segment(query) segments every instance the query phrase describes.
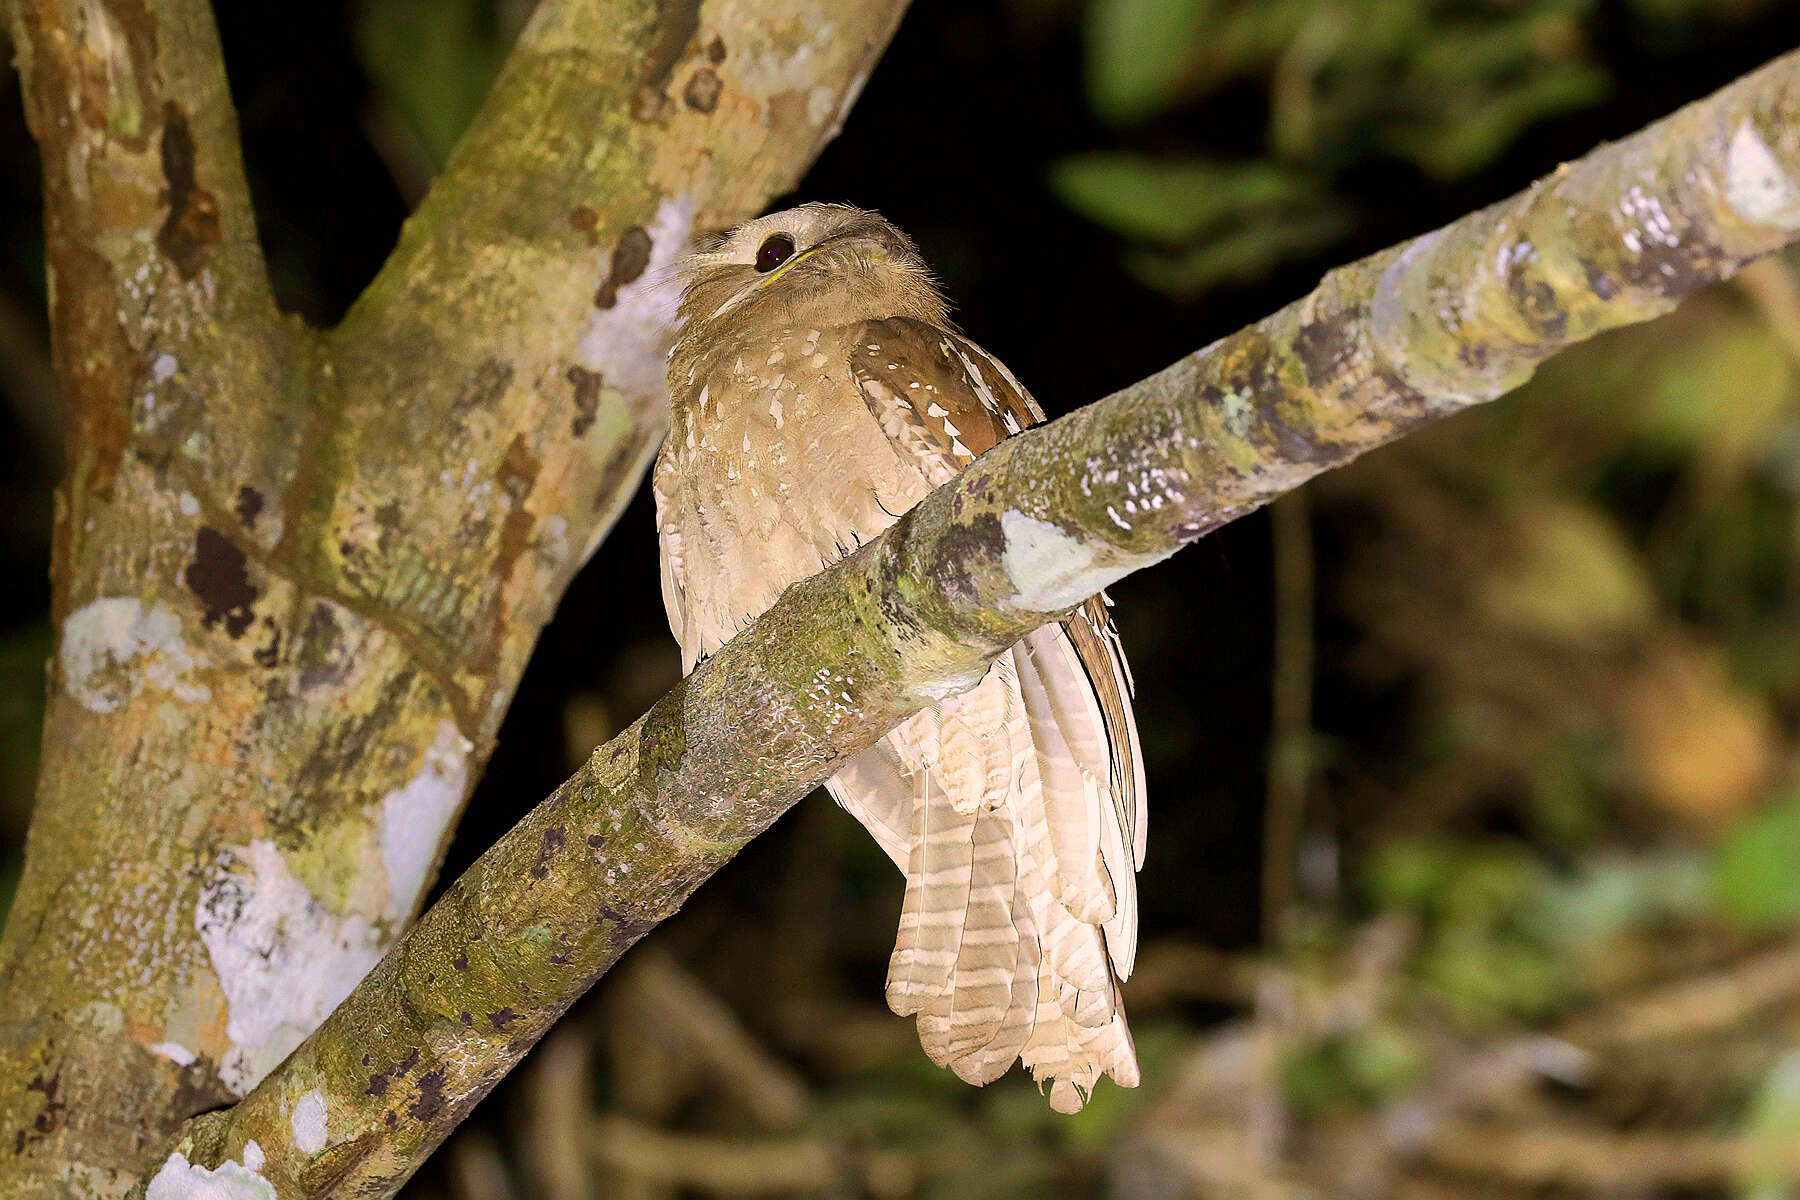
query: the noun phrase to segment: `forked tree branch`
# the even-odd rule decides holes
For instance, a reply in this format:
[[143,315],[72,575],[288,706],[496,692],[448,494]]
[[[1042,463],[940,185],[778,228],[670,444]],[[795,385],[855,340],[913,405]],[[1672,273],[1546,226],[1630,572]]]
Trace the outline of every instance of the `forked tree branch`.
[[976,682],[997,654],[1094,592],[1366,450],[1519,385],[1543,358],[1604,330],[1652,318],[1753,258],[1800,238],[1800,54],[1787,56],[1623,142],[1596,151],[1508,201],[1330,274],[1309,297],[1113,396],[999,445],[852,557],[801,583],[590,761],[482,857],[297,1052],[236,1107],[192,1121],[150,1187],[229,1177],[283,1198],[391,1194],[462,1117],[627,947],[677,909],[694,888],[801,796],[905,717]]
[[734,223],[792,185],[839,122],[897,23],[904,0],[541,0],[489,100],[382,271],[339,329],[322,335],[276,313],[262,266],[218,44],[206,0],[1,0],[43,156],[56,361],[73,420],[53,566],[59,645],[53,662],[40,784],[23,876],[0,943],[0,1194],[13,1200],[124,1195],[186,1117],[242,1096],[345,996],[412,918],[537,637],[569,580],[630,497],[663,424],[666,316],[650,284],[697,226]]

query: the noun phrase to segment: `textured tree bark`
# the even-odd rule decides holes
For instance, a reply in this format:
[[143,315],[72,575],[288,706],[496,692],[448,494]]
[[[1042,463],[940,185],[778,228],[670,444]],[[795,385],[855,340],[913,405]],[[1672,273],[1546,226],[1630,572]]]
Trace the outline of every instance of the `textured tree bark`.
[[216,35],[205,0],[2,0],[43,162],[56,362],[71,414],[70,475],[60,496],[53,569],[58,651],[51,665],[42,775],[24,876],[0,944],[0,1196],[118,1196],[130,1188],[185,1118],[243,1095],[334,1008],[411,920],[537,636],[569,579],[633,491],[663,425],[662,364],[669,312],[655,279],[697,227],[733,223],[792,185],[838,124],[896,25],[904,0],[543,0],[487,104],[373,283],[339,328],[321,335],[276,312],[259,252]]
[[995,655],[1098,590],[1363,451],[1517,386],[1540,360],[1580,339],[1665,312],[1692,290],[1728,276],[1749,259],[1800,239],[1800,54],[1790,55],[1621,143],[1600,149],[1504,203],[1330,274],[1311,296],[1105,400],[1000,444],[851,558],[800,584],[589,762],[476,863],[305,1043],[236,1107],[191,1121],[153,1180],[247,1178],[260,1196],[390,1195],[479,1098],[628,946],[673,912],[700,882],[812,787],[906,716],[977,681]]

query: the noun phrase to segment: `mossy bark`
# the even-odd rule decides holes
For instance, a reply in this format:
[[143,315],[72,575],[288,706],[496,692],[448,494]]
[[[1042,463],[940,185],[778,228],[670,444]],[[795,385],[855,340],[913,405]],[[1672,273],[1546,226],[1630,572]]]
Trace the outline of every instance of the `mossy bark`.
[[124,1195],[187,1117],[242,1096],[345,996],[410,921],[539,632],[572,575],[631,495],[663,426],[667,298],[654,284],[695,227],[734,223],[795,183],[853,98],[899,19],[901,0],[543,0],[480,115],[377,277],[339,328],[322,334],[276,312],[257,241],[216,34],[205,0],[6,0],[4,11],[42,158],[55,357],[71,416],[68,478],[59,496],[53,572],[58,649],[51,666],[41,782],[23,877],[0,944],[0,1194],[17,1198]]
[[790,588],[775,606],[619,736],[481,858],[299,1050],[236,1107],[191,1122],[158,1173],[231,1173],[282,1197],[388,1195],[587,987],[725,860],[812,787],[906,716],[975,682],[998,653],[1101,588],[1357,454],[1518,385],[1544,357],[1602,330],[1653,317],[1757,255],[1800,239],[1800,55],[1790,55],[1624,142],[1597,151],[1509,201],[1329,275],[1310,297],[1114,396],[1001,444],[844,562]]

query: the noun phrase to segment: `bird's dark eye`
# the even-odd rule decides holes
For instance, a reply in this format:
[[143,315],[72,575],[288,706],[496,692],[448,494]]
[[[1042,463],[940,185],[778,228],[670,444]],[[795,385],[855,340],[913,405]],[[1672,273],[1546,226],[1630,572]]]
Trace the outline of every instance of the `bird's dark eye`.
[[761,244],[756,254],[755,269],[760,273],[766,273],[773,270],[789,259],[795,253],[796,245],[790,234],[779,232],[769,235]]

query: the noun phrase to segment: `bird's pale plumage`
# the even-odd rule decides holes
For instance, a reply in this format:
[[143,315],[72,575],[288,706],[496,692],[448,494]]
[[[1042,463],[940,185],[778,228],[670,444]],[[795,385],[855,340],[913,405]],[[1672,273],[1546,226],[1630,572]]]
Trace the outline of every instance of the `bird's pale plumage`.
[[[949,328],[947,312],[911,242],[877,215],[841,206],[809,205],[754,220],[692,255],[684,268],[683,331],[670,360],[671,427],[654,472],[666,606],[688,670],[771,604],[783,589],[860,545],[1002,438],[1043,417],[1029,395],[997,360]],[[998,660],[977,687],[914,716],[826,784],[907,876],[886,998],[897,1013],[915,1015],[926,1054],[973,1084],[988,1083],[1022,1060],[1062,1111],[1078,1110],[1101,1073],[1134,1087],[1139,1074],[1117,987],[1131,972],[1136,943],[1135,873],[1144,853],[1143,780],[1125,662],[1101,600],[1091,600],[1069,620],[1040,629]]]

